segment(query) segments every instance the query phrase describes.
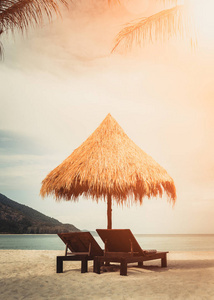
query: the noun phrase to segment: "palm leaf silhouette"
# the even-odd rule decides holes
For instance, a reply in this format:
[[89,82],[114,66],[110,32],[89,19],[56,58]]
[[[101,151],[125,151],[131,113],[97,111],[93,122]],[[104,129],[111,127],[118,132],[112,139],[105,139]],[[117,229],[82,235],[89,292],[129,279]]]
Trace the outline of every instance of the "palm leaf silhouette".
[[157,40],[164,40],[168,39],[173,36],[179,34],[183,35],[187,29],[187,24],[183,6],[179,5],[169,9],[166,9],[148,17],[141,18],[133,21],[126,26],[120,31],[116,37],[114,49],[113,47],[112,52],[116,50],[119,45],[127,48],[131,48],[134,43],[141,45],[147,42],[153,42]]
[[[173,36],[177,36],[179,35],[182,37],[186,36],[190,39],[193,49],[197,44],[197,38],[196,33],[194,27],[194,23],[189,12],[187,12],[185,4],[177,4],[182,1],[176,0],[155,0],[158,5],[158,3],[171,6],[170,8],[166,8],[148,17],[143,17],[126,24],[124,28],[118,33],[115,39],[114,46],[112,52],[116,51],[119,47],[128,50],[134,45],[144,46],[147,42],[162,41],[167,40]],[[118,2],[118,0],[108,0],[110,4]]]
[[[46,18],[50,21],[52,17],[53,13],[60,14],[59,3],[61,3],[67,7],[67,0],[0,0],[0,35],[9,31],[14,32],[15,28],[23,32],[30,26],[38,25],[42,24],[44,19]],[[3,50],[2,44],[0,44],[0,54],[2,54]]]

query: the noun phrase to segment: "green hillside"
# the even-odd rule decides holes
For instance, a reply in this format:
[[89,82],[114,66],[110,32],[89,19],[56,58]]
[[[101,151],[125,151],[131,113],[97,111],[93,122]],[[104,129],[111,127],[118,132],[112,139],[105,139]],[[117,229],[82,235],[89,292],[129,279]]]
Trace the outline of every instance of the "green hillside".
[[64,232],[81,231],[73,225],[69,224],[63,224],[57,220],[53,218],[47,216],[27,206],[18,203],[8,198],[2,194],[0,194],[0,233],[3,234],[54,234]]

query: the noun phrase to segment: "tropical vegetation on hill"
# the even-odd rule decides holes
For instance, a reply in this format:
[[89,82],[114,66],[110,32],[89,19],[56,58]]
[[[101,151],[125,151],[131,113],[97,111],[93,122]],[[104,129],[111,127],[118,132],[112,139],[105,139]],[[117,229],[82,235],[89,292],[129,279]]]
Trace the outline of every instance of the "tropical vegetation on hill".
[[18,203],[8,198],[2,194],[0,194],[0,234],[8,233],[13,234],[54,234],[63,232],[80,231],[76,227],[70,224],[62,224],[57,220],[53,218],[47,216],[27,206]]

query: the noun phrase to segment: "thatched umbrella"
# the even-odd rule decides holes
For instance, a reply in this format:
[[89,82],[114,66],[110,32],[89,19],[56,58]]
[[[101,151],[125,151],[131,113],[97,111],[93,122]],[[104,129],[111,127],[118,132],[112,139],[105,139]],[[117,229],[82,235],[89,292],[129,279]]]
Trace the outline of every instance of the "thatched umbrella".
[[63,199],[68,200],[76,200],[81,195],[88,197],[89,196],[96,200],[101,199],[107,200],[108,229],[112,229],[112,219],[111,215],[112,209],[112,199],[119,205],[135,202],[142,204],[145,195],[149,198],[158,196],[162,197],[164,190],[170,202],[174,204],[176,199],[176,189],[172,178],[167,174],[166,170],[156,163],[152,157],[148,155],[143,151],[130,139],[112,116],[109,113],[98,128],[66,159],[60,165],[50,172],[43,181],[40,193],[42,197],[49,195],[54,195],[57,201]]

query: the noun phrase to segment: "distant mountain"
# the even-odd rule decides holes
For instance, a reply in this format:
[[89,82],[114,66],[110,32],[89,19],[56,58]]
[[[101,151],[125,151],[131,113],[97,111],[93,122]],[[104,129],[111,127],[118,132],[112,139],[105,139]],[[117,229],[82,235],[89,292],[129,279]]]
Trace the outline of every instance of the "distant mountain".
[[27,206],[18,203],[8,198],[2,194],[0,194],[0,233],[3,234],[54,234],[64,232],[70,232],[81,231],[73,225],[69,224],[63,224],[57,220],[53,218],[47,216]]

